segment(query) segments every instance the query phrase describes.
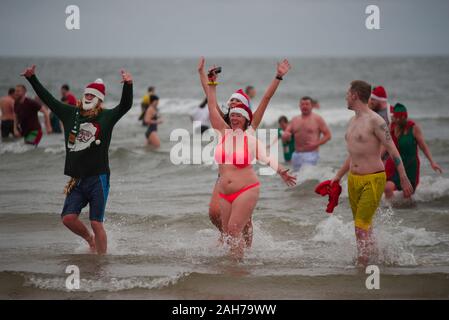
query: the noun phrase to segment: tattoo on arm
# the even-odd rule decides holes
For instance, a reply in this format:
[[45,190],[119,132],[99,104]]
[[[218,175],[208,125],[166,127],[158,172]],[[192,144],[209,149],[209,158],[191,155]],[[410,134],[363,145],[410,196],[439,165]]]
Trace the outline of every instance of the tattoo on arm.
[[390,141],[391,139],[391,135],[389,129],[388,130],[388,125],[385,123],[381,125],[380,128],[384,131],[385,135],[386,141]]
[[401,163],[401,161],[400,157],[395,157],[393,158],[394,160],[395,166],[398,167]]

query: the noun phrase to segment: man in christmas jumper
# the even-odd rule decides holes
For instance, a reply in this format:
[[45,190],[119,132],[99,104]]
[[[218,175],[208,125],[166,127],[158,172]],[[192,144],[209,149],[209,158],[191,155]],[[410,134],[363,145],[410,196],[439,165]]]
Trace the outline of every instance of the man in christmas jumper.
[[[33,65],[22,74],[30,83],[38,96],[63,123],[66,149],[66,156],[64,174],[72,177],[65,189],[66,197],[61,216],[63,224],[73,232],[87,241],[92,252],[100,254],[105,254],[107,250],[107,237],[103,225],[105,208],[109,190],[109,178],[110,174],[108,152],[113,128],[120,118],[126,114],[132,106],[133,97],[132,76],[128,73],[121,71],[123,86],[122,96],[119,105],[112,109],[104,109],[103,104],[105,97],[105,86],[102,80],[98,79],[86,87],[83,98],[76,108],[57,100],[44,88],[35,75],[35,66]],[[79,219],[80,211],[89,203],[89,218],[93,232],[93,235]]]

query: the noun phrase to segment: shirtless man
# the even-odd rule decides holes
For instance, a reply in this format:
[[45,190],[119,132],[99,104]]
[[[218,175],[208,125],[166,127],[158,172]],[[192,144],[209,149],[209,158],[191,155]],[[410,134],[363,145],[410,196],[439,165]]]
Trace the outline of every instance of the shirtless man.
[[38,112],[41,112],[44,116],[46,130],[48,134],[52,133],[50,121],[49,112],[46,108],[35,100],[26,96],[27,90],[23,84],[16,85],[14,96],[15,98],[14,110],[16,118],[16,130],[19,131],[26,144],[30,144],[36,146],[40,143],[43,134],[38,116]]
[[413,189],[407,176],[400,155],[394,144],[388,127],[384,119],[368,107],[368,102],[371,92],[371,85],[363,81],[357,80],[351,83],[346,95],[348,109],[355,111],[355,116],[351,118],[345,136],[347,148],[349,154],[343,165],[332,180],[338,182],[349,170],[348,181],[348,192],[355,225],[355,232],[357,244],[358,257],[357,261],[358,265],[367,266],[370,257],[376,254],[375,244],[372,235],[372,220],[380,201],[386,182],[386,177],[384,165],[381,159],[381,149],[383,145],[393,159],[399,174],[405,196],[411,196]]
[[286,143],[290,141],[293,134],[295,141],[295,151],[292,156],[293,171],[298,171],[303,164],[316,165],[319,159],[319,147],[327,142],[331,139],[331,133],[326,123],[322,117],[317,114],[313,113],[312,99],[306,96],[301,98],[299,106],[302,114],[293,118],[282,136],[282,140]]
[[15,126],[14,125],[15,116],[14,111],[14,95],[15,89],[11,87],[8,91],[8,95],[0,98],[1,122],[1,135],[2,139],[8,138],[10,134],[14,136],[20,136],[19,132],[14,130]]

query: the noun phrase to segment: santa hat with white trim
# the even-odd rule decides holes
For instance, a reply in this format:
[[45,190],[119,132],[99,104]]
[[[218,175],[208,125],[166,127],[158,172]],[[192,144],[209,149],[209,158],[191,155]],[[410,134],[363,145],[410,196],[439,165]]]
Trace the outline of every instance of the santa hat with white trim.
[[249,121],[249,124],[251,124],[253,116],[251,109],[249,107],[242,103],[240,103],[230,108],[229,113],[230,114],[236,113],[241,115]]
[[105,86],[102,79],[98,78],[100,79],[96,79],[94,82],[87,85],[84,91],[84,94],[91,94],[97,97],[102,101],[104,101],[105,95]]
[[371,94],[371,98],[379,101],[386,102],[387,100],[387,94],[385,89],[381,86],[376,86],[378,87],[374,87]]
[[226,104],[229,106],[230,100],[234,98],[237,99],[243,104],[247,107],[250,108],[251,105],[249,96],[241,89],[240,89],[233,93]]

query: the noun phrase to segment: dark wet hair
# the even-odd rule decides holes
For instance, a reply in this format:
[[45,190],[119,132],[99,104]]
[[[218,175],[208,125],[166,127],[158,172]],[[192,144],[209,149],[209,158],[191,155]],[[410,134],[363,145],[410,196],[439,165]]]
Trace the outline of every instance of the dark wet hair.
[[350,87],[350,91],[357,94],[358,98],[364,103],[368,103],[368,101],[371,95],[371,85],[368,83],[364,81],[360,80],[355,80],[351,82]]
[[15,93],[15,88],[9,88],[8,91],[8,95],[11,95]]
[[27,90],[26,86],[22,84],[18,84],[17,86],[16,84],[16,87],[20,87],[21,88],[26,92]]
[[245,89],[245,93],[247,94],[252,90],[254,89],[254,86],[248,85]]
[[151,86],[149,86],[147,91],[150,92],[150,91],[154,91],[155,89],[155,87]]
[[283,122],[287,122],[288,124],[288,118],[285,116],[283,115],[279,117],[278,122],[279,123]]
[[71,90],[70,89],[68,84],[63,84],[61,87],[61,89],[63,89],[67,91]]
[[151,99],[151,103],[152,102],[156,100],[159,100],[159,97],[156,95],[152,95],[150,101]]
[[301,101],[308,100],[309,100],[312,104],[314,100],[309,96],[305,96],[301,97],[300,101],[301,99]]

